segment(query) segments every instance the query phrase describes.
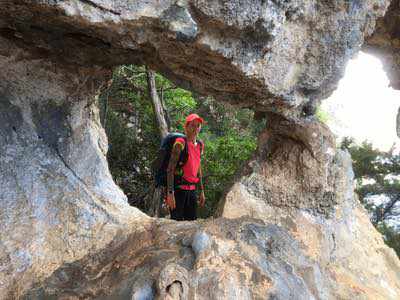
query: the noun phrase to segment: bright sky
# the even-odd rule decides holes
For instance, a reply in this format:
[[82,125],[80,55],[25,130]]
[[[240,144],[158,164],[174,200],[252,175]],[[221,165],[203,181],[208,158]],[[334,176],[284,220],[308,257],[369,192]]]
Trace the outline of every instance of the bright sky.
[[330,115],[330,119],[327,124],[335,134],[340,138],[346,136],[353,136],[359,143],[367,139],[376,147],[382,150],[389,150],[395,142],[400,147],[400,140],[396,134],[396,119],[397,111],[400,105],[400,91],[393,90],[389,86],[389,81],[383,69],[380,60],[370,55],[361,52],[357,57],[349,62],[346,71],[345,75],[339,83],[338,89],[333,93],[331,97],[323,101],[321,109]]

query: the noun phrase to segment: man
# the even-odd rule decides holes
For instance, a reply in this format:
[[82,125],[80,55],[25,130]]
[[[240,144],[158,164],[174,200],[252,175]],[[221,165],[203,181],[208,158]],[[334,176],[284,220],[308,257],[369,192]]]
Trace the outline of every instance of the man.
[[[204,206],[205,201],[204,188],[202,180],[201,155],[204,149],[204,144],[196,140],[204,120],[196,114],[191,114],[186,118],[185,127],[186,140],[183,138],[177,138],[173,146],[167,170],[167,192],[166,203],[170,210],[171,219],[178,220],[195,220],[197,217],[196,211],[197,205],[196,193],[197,185],[199,188],[199,202],[200,206]],[[186,143],[187,143],[188,158],[185,164],[181,166],[181,170],[177,170],[177,165],[181,153],[184,149]],[[178,183],[176,175],[177,171],[180,171],[182,176]]]

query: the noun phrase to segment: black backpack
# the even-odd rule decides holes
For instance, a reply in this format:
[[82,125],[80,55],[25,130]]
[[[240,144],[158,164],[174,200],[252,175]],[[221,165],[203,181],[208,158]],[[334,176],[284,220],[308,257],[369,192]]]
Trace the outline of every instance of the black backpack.
[[[184,166],[188,159],[188,153],[187,140],[185,135],[180,133],[168,133],[167,136],[162,139],[160,148],[156,158],[152,164],[153,174],[154,174],[156,187],[167,187],[167,170],[173,146],[177,138],[183,138],[185,141],[185,145],[183,151],[181,151],[179,159],[177,164],[176,169],[180,170]],[[183,184],[182,175],[175,175],[174,184]],[[200,143],[201,151],[202,152],[203,145],[201,141],[197,141]]]

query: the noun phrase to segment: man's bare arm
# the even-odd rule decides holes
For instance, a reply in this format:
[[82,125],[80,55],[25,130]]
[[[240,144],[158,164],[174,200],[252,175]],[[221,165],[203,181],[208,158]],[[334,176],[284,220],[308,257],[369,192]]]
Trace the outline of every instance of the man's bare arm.
[[199,171],[200,187],[200,194],[198,199],[201,207],[204,207],[205,203],[204,184],[203,186],[203,173],[201,165],[200,166]]
[[173,191],[174,189],[174,177],[176,166],[179,160],[180,154],[182,150],[182,145],[179,143],[175,143],[171,152],[171,156],[169,162],[167,170],[167,191]]
[[203,178],[203,176],[202,167],[200,163],[199,170],[199,174],[200,190],[203,191],[204,191]]

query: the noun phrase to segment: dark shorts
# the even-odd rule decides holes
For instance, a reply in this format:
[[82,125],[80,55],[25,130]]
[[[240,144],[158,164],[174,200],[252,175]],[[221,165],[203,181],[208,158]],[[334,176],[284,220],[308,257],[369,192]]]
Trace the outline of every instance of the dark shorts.
[[175,189],[175,197],[176,207],[174,210],[170,210],[171,218],[172,219],[180,221],[185,220],[197,220],[196,208],[197,210],[197,199],[195,190],[187,190]]

